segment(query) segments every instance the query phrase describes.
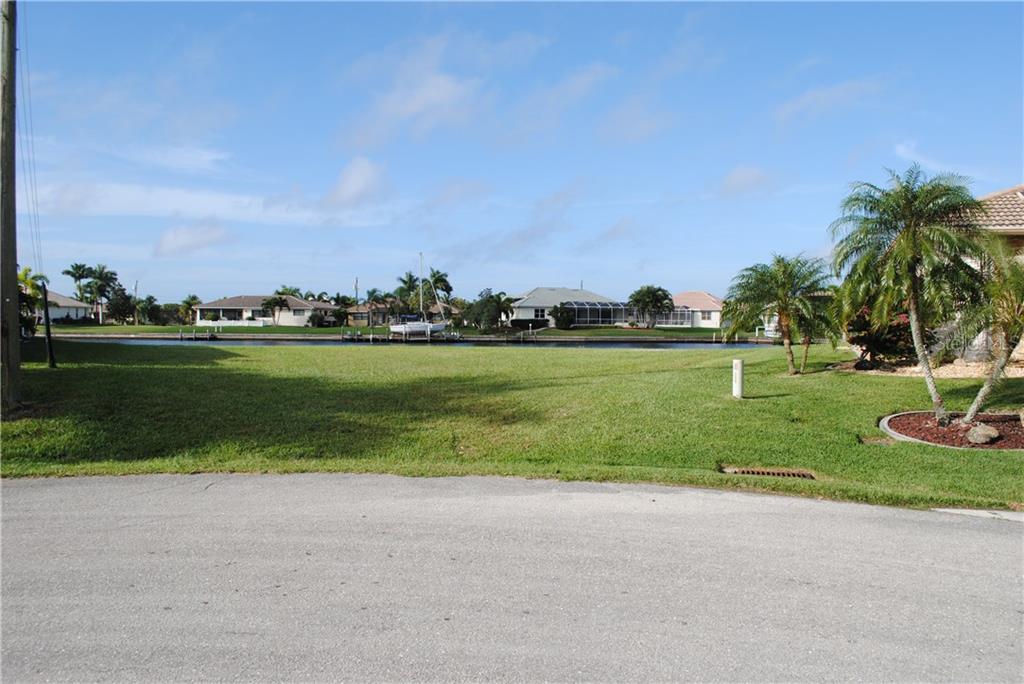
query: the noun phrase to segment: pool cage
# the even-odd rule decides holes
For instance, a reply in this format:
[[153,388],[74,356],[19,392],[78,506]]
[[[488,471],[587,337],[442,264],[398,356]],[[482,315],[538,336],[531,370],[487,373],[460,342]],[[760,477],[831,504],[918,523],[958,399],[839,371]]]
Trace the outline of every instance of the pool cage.
[[583,326],[596,325],[613,325],[619,323],[627,323],[631,320],[636,320],[635,310],[630,305],[620,302],[604,302],[570,301],[563,302],[560,306],[573,312],[573,325]]
[[[632,321],[642,325],[643,321],[634,307],[624,302],[606,302],[571,301],[563,302],[560,306],[567,309],[573,313],[573,325],[580,326],[591,326],[625,324]],[[657,316],[655,325],[660,326],[693,327],[695,310],[677,306],[672,312]]]

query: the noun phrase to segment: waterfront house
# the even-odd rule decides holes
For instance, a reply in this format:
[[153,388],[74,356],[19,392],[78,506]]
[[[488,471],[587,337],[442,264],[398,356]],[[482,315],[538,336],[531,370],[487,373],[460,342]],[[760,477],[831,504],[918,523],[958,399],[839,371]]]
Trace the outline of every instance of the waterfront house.
[[[51,321],[66,320],[79,320],[86,319],[91,317],[94,309],[92,305],[52,291],[48,291],[48,308]],[[42,313],[40,310],[38,318],[42,319]]]
[[[263,309],[263,302],[274,295],[240,295],[207,302],[194,307],[196,325],[217,326],[240,326],[261,327],[275,324],[274,312]],[[288,326],[307,326],[311,313],[319,312],[326,316],[331,315],[336,307],[331,302],[309,301],[290,295],[282,295],[288,304],[277,312],[277,325]]]

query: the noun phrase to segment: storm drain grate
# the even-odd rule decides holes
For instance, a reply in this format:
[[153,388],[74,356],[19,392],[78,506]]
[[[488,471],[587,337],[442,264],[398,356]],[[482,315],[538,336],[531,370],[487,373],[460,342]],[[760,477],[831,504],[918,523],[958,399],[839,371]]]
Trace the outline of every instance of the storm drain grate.
[[815,480],[814,474],[809,471],[801,470],[766,468],[746,467],[740,467],[722,466],[719,471],[725,474],[744,475],[797,478]]

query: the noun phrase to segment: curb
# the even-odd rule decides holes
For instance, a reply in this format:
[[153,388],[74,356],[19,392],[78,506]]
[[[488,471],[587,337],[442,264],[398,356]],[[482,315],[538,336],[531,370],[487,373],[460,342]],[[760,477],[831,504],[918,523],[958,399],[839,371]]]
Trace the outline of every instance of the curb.
[[1003,451],[1007,452],[1020,451],[1020,449],[1012,449],[1008,448],[1004,449],[997,448],[987,449],[939,444],[911,437],[898,432],[889,426],[889,421],[900,416],[927,413],[927,411],[907,411],[886,416],[881,419],[878,426],[886,435],[898,441],[914,443],[940,448],[971,451]]

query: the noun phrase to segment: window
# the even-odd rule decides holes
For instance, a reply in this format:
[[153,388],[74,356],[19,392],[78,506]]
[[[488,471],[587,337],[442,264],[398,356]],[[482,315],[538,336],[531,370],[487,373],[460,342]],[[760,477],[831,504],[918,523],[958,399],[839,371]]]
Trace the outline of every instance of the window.
[[706,311],[701,311],[701,320],[704,321],[711,321],[712,319],[712,311],[708,311],[704,310]]
[[546,319],[546,310],[542,308],[534,309],[533,319]]
[[293,309],[292,312],[294,316],[298,316],[300,317],[305,315],[307,310],[303,309]]

